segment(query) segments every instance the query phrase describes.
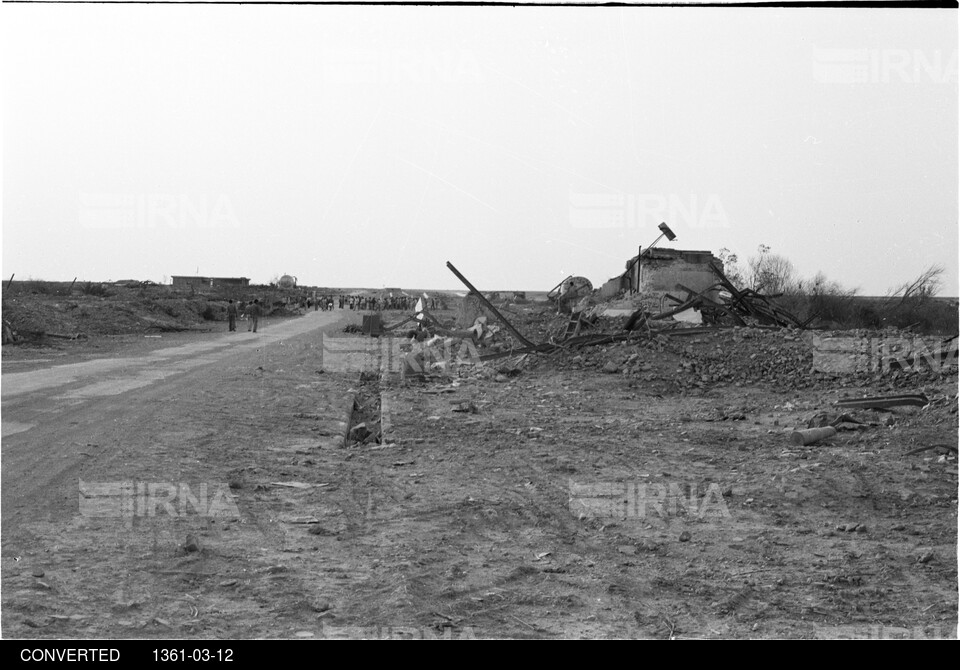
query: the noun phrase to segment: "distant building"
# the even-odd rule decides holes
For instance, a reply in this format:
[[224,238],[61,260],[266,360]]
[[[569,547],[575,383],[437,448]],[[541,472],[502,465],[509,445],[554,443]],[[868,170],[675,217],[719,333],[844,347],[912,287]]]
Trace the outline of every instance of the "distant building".
[[248,286],[250,279],[243,277],[232,278],[212,277],[190,276],[172,276],[172,285],[175,287],[209,287],[207,288],[226,286]]
[[711,264],[722,269],[722,262],[709,251],[699,251],[656,248],[644,249],[639,259],[635,256],[626,262],[624,273],[606,282],[601,288],[601,296],[609,298],[623,291],[630,293],[638,292],[649,294],[677,293],[677,283],[698,292],[702,292],[712,288],[719,280],[710,268]]

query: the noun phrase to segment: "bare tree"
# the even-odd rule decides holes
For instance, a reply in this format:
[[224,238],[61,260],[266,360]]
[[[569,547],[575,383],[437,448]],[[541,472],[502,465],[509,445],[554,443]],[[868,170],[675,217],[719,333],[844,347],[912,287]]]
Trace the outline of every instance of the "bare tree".
[[902,284],[894,288],[890,293],[890,300],[899,298],[896,304],[902,304],[910,299],[916,299],[921,302],[936,295],[942,287],[943,283],[942,276],[946,270],[942,265],[934,264],[929,267],[913,280]]
[[768,245],[759,245],[758,250],[758,255],[751,257],[748,262],[747,282],[752,289],[760,293],[773,294],[779,294],[799,287],[796,277],[796,271],[791,261],[783,256],[771,253]]
[[737,288],[743,288],[745,285],[744,274],[742,269],[739,264],[739,260],[738,255],[725,248],[721,248],[718,253],[718,257],[721,262],[723,271],[728,280]]

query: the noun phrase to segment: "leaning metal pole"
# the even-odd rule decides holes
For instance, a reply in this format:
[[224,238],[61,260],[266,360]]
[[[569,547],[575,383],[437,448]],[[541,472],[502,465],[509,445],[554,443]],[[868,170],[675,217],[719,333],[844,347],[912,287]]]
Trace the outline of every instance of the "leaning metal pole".
[[517,330],[507,320],[449,261],[445,264],[461,281],[504,326],[526,347],[537,347],[531,342],[526,338]]

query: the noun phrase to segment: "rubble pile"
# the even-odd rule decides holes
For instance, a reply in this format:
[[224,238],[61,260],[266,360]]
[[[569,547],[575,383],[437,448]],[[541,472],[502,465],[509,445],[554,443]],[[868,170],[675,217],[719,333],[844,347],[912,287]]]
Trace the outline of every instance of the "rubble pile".
[[[570,314],[558,314],[555,306],[543,303],[523,304],[518,304],[507,301],[503,301],[494,303],[498,310],[520,331],[529,339],[534,342],[548,342],[550,338],[563,330],[570,318]],[[511,340],[509,333],[502,333],[502,339]]]
[[805,388],[816,385],[818,379],[812,371],[812,349],[796,331],[746,328],[733,328],[695,337],[687,341],[677,338],[670,339],[666,346],[680,357],[679,369],[699,383],[735,382],[746,383],[768,382],[798,388]]
[[[490,302],[450,263],[446,264],[471,291],[458,313],[457,324],[442,322],[427,311],[413,318],[422,319],[417,331],[402,333],[399,328],[387,327],[409,341],[413,372],[428,373],[476,363],[502,361],[508,356],[532,355],[528,368],[548,363],[562,370],[591,370],[626,376],[639,383],[662,382],[677,389],[719,384],[774,384],[785,388],[802,389],[835,384],[837,379],[883,381],[892,387],[916,385],[922,378],[956,374],[956,337],[945,340],[939,346],[946,352],[945,343],[952,342],[952,364],[925,369],[903,357],[902,369],[876,370],[867,366],[850,366],[845,359],[838,368],[817,367],[818,344],[825,334],[805,330],[797,318],[772,304],[767,296],[748,290],[738,291],[717,268],[711,268],[720,280],[720,303],[677,284],[687,292],[687,300],[675,299],[679,306],[651,315],[646,305],[630,310],[599,305],[562,314],[554,304]],[[701,326],[699,322],[669,318],[693,309],[699,310],[714,325]],[[896,333],[851,333],[855,337],[907,341]],[[716,324],[721,313],[745,325]],[[831,355],[846,356],[846,342],[831,350]],[[859,341],[852,351],[859,356]],[[940,359],[949,361],[946,353]]]
[[658,380],[672,381],[683,388],[718,383],[752,383],[765,382],[789,385],[796,388],[813,386],[826,376],[812,373],[812,352],[797,332],[747,328],[736,328],[700,333],[696,337],[672,338],[663,337],[575,349],[558,354],[558,368],[563,369],[595,369],[602,372],[638,377],[647,381]]

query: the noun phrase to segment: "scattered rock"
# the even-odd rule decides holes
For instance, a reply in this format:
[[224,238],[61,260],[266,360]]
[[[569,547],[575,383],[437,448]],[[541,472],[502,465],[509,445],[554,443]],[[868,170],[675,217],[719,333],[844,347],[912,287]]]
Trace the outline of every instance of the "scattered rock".
[[44,577],[45,573],[43,569],[39,568],[34,568],[32,571],[32,575],[37,578],[40,578]]
[[918,555],[917,562],[924,564],[930,562],[934,557],[934,553],[931,551],[926,551]]
[[371,435],[371,431],[367,427],[366,423],[359,423],[352,427],[349,432],[350,439],[351,439],[357,442],[363,442],[367,437]]
[[451,410],[455,412],[470,413],[474,414],[478,413],[478,409],[476,405],[471,401],[464,401],[459,403]]
[[141,603],[140,603],[135,600],[130,600],[128,601],[118,601],[111,605],[111,609],[115,612],[125,612],[134,609],[139,608]]
[[688,531],[684,531],[680,534],[679,538],[679,542],[688,542],[692,537],[691,533]]
[[186,538],[184,549],[189,553],[200,552],[202,548],[201,542],[197,536],[190,534]]
[[608,361],[603,367],[603,372],[607,373],[612,374],[619,372],[619,368],[618,364],[613,361]]

